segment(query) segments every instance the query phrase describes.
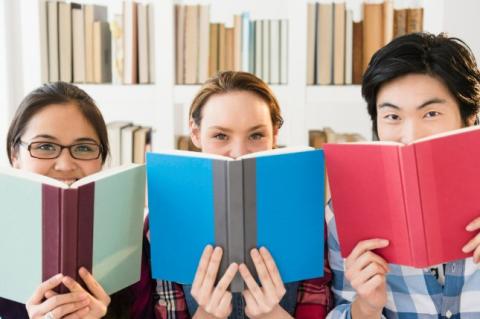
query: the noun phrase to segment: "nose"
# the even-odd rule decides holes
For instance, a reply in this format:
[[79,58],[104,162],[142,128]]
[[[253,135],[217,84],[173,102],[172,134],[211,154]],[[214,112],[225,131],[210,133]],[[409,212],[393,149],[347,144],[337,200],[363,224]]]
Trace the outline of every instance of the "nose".
[[241,141],[234,141],[229,152],[228,156],[232,158],[237,158],[248,153],[246,143]]
[[422,137],[423,137],[421,131],[422,131],[419,124],[414,121],[407,121],[409,122],[405,122],[402,132],[401,141],[403,144],[407,144],[412,142]]
[[60,171],[68,171],[73,170],[76,168],[76,164],[75,160],[71,155],[68,149],[64,148],[61,152],[58,158],[55,159],[55,164],[54,166],[55,170]]

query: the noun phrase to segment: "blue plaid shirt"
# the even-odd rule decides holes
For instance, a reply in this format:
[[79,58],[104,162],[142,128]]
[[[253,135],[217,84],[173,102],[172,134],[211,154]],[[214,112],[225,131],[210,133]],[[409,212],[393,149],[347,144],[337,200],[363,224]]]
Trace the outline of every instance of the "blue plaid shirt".
[[[383,311],[383,317],[391,319],[397,318],[402,319],[420,319],[459,318],[466,319],[480,318],[480,270],[480,266],[473,263],[472,258],[446,263],[445,268],[445,285],[441,285],[429,269],[419,269],[411,267],[389,264],[390,270],[387,276],[387,303]],[[327,318],[351,318],[351,303],[355,298],[355,292],[344,275],[344,261],[340,254],[338,238],[333,212],[330,201],[326,208],[326,215],[328,230],[329,261],[333,274],[332,290],[334,295],[335,307],[329,314]]]

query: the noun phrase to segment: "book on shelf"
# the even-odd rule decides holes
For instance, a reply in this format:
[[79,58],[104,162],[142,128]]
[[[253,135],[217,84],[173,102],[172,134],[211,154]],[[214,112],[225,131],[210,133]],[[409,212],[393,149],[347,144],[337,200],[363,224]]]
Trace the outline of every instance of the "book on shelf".
[[427,137],[405,145],[393,142],[379,142],[344,144],[328,144],[324,146],[334,211],[342,256],[347,257],[358,242],[366,239],[381,238],[389,240],[389,246],[374,251],[391,263],[423,268],[472,256],[462,252],[462,247],[476,235],[465,230],[466,226],[479,216],[480,204],[477,199],[480,170],[477,165],[480,154],[480,128],[470,127]]
[[[122,83],[126,84],[147,83],[153,83],[155,70],[154,47],[154,10],[152,4],[138,3],[134,1],[123,2],[122,14],[115,14],[111,26],[108,21],[106,6],[51,0],[43,0],[39,2],[41,51],[41,77],[44,82],[48,81],[53,82],[60,81],[82,83]],[[110,29],[114,32],[112,37]]]
[[[111,294],[135,283],[140,279],[145,195],[145,167],[141,165],[130,165],[100,172],[83,178],[69,185],[49,177],[11,168],[0,168],[0,200],[2,204],[0,243],[2,258],[0,265],[0,297],[25,303],[41,283],[57,273],[69,276],[82,283],[78,273],[79,267],[85,267],[95,278],[107,293]],[[67,292],[67,288],[62,286],[56,292]]]
[[[309,148],[286,148],[247,155],[236,159],[196,152],[174,151],[147,154],[147,166],[153,277],[185,284],[191,284],[203,249],[208,244],[221,246],[224,250],[220,271],[220,277],[231,262],[245,262],[251,271],[255,271],[249,252],[252,248],[264,246],[271,251],[284,282],[289,282],[323,276],[324,182],[323,151]],[[242,291],[243,280],[237,276],[231,284],[231,291]],[[179,227],[189,233],[188,240],[178,231]]]
[[145,163],[145,153],[151,149],[152,130],[151,127],[146,127],[135,125],[131,122],[125,121],[115,121],[107,124],[107,129],[110,147],[110,156],[107,160],[106,165],[108,167],[115,167],[124,164],[132,163],[141,164]]
[[176,4],[174,9],[175,43],[175,84],[195,84],[202,83],[210,76],[214,76],[217,72],[229,70],[252,72],[267,82],[274,84],[286,84],[288,80],[288,20],[251,20],[249,11],[233,15],[233,24],[227,24],[218,22],[210,23],[210,5],[184,5]]
[[107,21],[107,7],[93,4],[84,4],[84,13],[85,43],[85,79],[86,83],[94,83],[94,75],[95,71],[94,66],[94,23],[97,21]]
[[84,7],[82,4],[72,3],[72,48],[73,70],[73,82],[78,83],[85,83],[85,72],[86,68],[85,61],[85,24]]
[[112,83],[112,66],[111,39],[111,35],[109,26],[108,22],[100,21],[95,21],[93,27],[93,49],[94,83],[100,84],[101,83]]
[[374,53],[397,36],[413,32],[419,32],[423,30],[423,8],[395,8],[393,0],[386,0],[382,2],[355,2],[319,1],[307,3],[306,29],[307,39],[306,47],[307,51],[306,62],[307,73],[306,85],[338,85],[361,84],[362,75]]

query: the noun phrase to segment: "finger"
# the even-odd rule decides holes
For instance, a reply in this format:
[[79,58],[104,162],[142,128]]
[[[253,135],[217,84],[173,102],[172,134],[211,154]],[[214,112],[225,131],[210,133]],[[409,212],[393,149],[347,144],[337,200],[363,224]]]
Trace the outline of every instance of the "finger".
[[209,305],[211,305],[207,311],[210,312],[210,307],[215,307],[221,303],[221,299],[225,296],[228,287],[234,278],[238,270],[238,264],[234,263],[230,264],[225,273],[219,281],[214,289],[210,300]]
[[347,262],[349,260],[355,260],[361,255],[368,251],[374,250],[375,249],[387,247],[389,243],[388,240],[380,239],[369,239],[371,240],[360,241],[355,247],[347,258]]
[[239,267],[239,271],[244,281],[253,297],[256,301],[257,305],[260,307],[266,307],[264,300],[265,298],[263,293],[261,289],[253,277],[248,269],[245,264],[241,263]]
[[358,293],[363,296],[368,296],[385,283],[385,276],[377,275],[376,275],[369,280],[357,290]]
[[480,246],[480,234],[477,234],[474,238],[469,241],[462,249],[463,252],[466,253],[472,252],[474,250],[478,247]]
[[52,290],[49,290],[45,292],[45,299],[48,299],[54,296],[58,295],[58,293],[56,293],[56,292]]
[[265,292],[270,295],[276,295],[275,290],[275,288],[269,273],[263,259],[258,250],[254,248],[250,252],[250,254],[252,258],[254,264],[260,281]]
[[73,313],[61,319],[76,319],[85,317],[88,313],[89,313],[90,309],[89,307],[85,307],[81,309],[80,309]]
[[348,265],[346,269],[349,270],[356,271],[360,271],[366,267],[371,263],[374,262],[380,265],[384,268],[385,272],[389,271],[388,263],[381,257],[374,253],[370,251],[368,251],[363,254],[356,260],[352,262]]
[[385,272],[382,266],[377,264],[377,263],[372,262],[365,268],[363,270],[352,275],[353,278],[350,281],[352,287],[357,288],[363,285],[375,276],[379,275],[381,276],[385,276]]
[[87,292],[75,292],[73,293],[59,294],[52,297],[46,300],[38,306],[38,311],[41,313],[47,313],[63,305],[73,303],[81,302],[87,300],[89,300]]
[[480,229],[480,217],[479,217],[475,219],[470,223],[466,226],[466,230],[468,231],[472,231]]
[[27,302],[27,304],[40,304],[42,301],[44,297],[46,291],[51,290],[58,286],[61,283],[63,276],[62,274],[58,274],[48,279],[42,283],[38,286],[34,293]]
[[284,284],[279,271],[273,258],[270,253],[265,247],[261,247],[259,251],[266,265],[271,278],[276,289],[280,291],[285,289]]
[[110,302],[110,298],[103,288],[96,280],[91,273],[87,271],[83,266],[79,270],[79,274],[82,279],[85,283],[89,290],[93,295],[95,298],[99,300],[107,306]]
[[474,263],[478,264],[480,261],[480,247],[477,247],[474,252],[473,257],[473,259]]
[[213,252],[213,248],[211,245],[207,245],[204,249],[198,265],[192,285],[192,290],[191,288],[192,293],[198,291],[202,284],[205,276],[210,259]]
[[65,316],[73,313],[88,306],[90,302],[89,298],[84,299],[84,300],[76,302],[72,302],[64,304],[53,309],[51,312],[54,318],[62,318]]
[[69,276],[65,276],[62,280],[62,283],[72,292],[85,292],[85,290],[80,284],[70,277]]
[[218,247],[215,247],[212,254],[208,265],[207,268],[206,274],[201,287],[202,290],[209,295],[210,295],[213,289],[219,268],[222,257],[223,251],[222,253],[222,248]]
[[246,315],[251,318],[251,317],[255,317],[260,311],[259,306],[256,301],[251,292],[247,289],[242,292],[246,304],[245,309],[245,311]]
[[232,295],[230,292],[226,292],[222,297],[220,301],[218,306],[218,310],[216,313],[216,317],[223,318],[228,317],[232,311],[232,302],[231,304],[232,299]]

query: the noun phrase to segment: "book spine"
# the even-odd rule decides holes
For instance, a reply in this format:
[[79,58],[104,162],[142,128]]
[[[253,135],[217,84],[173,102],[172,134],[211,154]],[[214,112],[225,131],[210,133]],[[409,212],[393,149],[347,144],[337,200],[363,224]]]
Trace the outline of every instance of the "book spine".
[[[245,252],[244,241],[244,228],[243,183],[242,181],[243,169],[241,161],[232,161],[227,163],[227,225],[228,245],[227,247],[228,265],[234,262],[241,264],[245,259],[244,250]],[[232,292],[240,292],[244,290],[244,282],[239,273],[237,273],[230,286]]]
[[416,155],[414,146],[405,146],[399,150],[399,160],[402,178],[402,184],[404,196],[405,215],[407,220],[410,247],[412,262],[411,264],[417,267],[425,267],[429,266],[429,261],[425,233],[423,216],[421,198],[416,160]]
[[[220,274],[224,273],[228,267],[229,261],[226,254],[228,247],[228,240],[227,207],[227,169],[225,161],[215,160],[212,162],[213,170],[213,182],[214,188],[213,192],[214,196],[214,235],[215,245],[221,247],[224,251],[219,271]],[[221,275],[216,277],[221,279]]]
[[244,262],[255,278],[258,278],[254,264],[250,254],[250,252],[253,248],[257,248],[258,239],[257,236],[257,203],[256,196],[257,192],[256,185],[256,159],[254,158],[243,160],[243,183],[244,213],[243,217],[244,233]]
[[92,182],[83,186],[78,189],[78,210],[77,231],[78,235],[77,246],[77,267],[85,267],[91,274],[93,270],[93,265],[92,261],[93,257],[93,234],[94,212],[95,183]]
[[[60,212],[60,269],[62,274],[70,277],[80,282],[78,274],[77,255],[77,242],[78,236],[77,232],[78,216],[78,191],[75,189],[61,189]],[[60,293],[66,293],[70,291],[66,287],[62,286],[60,288]]]
[[47,185],[42,185],[42,282],[53,276],[61,272],[60,265],[60,190],[55,187]]

